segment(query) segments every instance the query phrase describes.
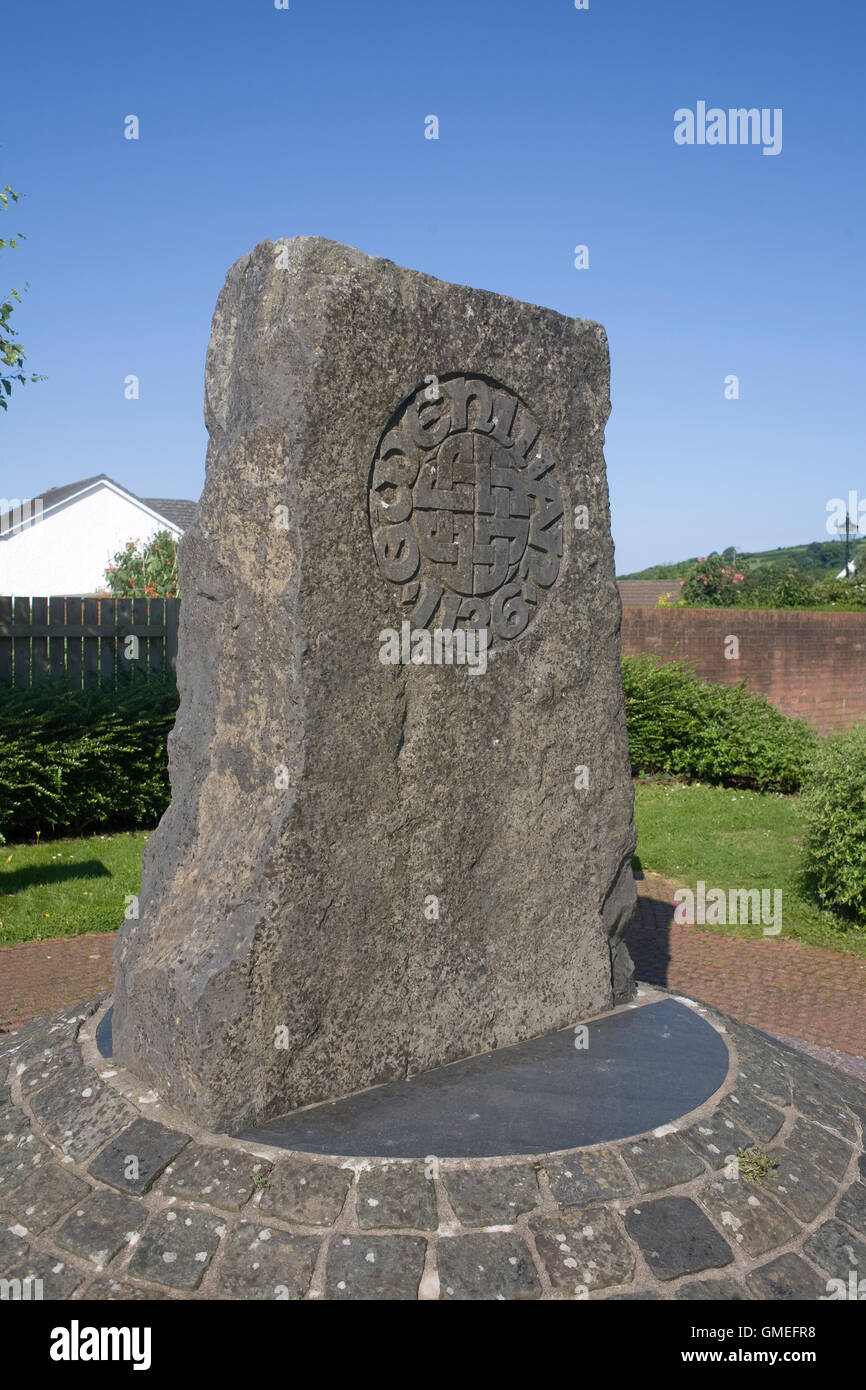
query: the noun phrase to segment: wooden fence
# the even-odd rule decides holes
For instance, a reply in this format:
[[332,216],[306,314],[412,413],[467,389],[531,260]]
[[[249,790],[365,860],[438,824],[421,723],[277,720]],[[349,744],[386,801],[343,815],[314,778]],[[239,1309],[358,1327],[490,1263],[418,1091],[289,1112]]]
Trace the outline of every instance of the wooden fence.
[[175,669],[180,599],[138,599],[50,597],[0,597],[0,686],[30,687],[47,678],[61,680],[75,688],[114,688],[119,681],[147,678],[150,674]]

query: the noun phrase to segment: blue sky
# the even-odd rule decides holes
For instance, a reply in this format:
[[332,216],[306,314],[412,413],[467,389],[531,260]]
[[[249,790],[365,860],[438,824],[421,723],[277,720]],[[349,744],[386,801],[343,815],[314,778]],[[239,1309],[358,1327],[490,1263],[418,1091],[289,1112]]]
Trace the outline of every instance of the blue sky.
[[[15,319],[32,369],[48,379],[16,392],[0,424],[0,495],[23,496],[102,471],[144,496],[198,496],[204,477],[203,368],[213,305],[229,265],[262,238],[318,233],[444,278],[487,288],[603,322],[611,344],[613,409],[605,443],[619,572],[726,547],[751,549],[824,538],[826,500],[854,489],[866,500],[864,450],[865,194],[862,102],[866,15],[849,0],[725,0],[595,0],[582,12],[569,0],[295,0],[282,12],[269,0],[200,0],[59,4],[8,7],[4,17],[4,97],[0,119],[0,181],[28,195],[2,223],[28,236],[20,251],[0,253],[1,286],[31,284]],[[766,157],[759,146],[675,145],[673,112],[702,100],[719,107],[783,108],[783,152]],[[140,140],[122,138],[127,114],[140,117]],[[589,246],[589,269],[574,269],[575,245]],[[124,399],[124,378],[140,378],[140,399]],[[424,139],[424,118],[439,117],[439,140]],[[724,399],[727,375],[739,376],[739,400]]]

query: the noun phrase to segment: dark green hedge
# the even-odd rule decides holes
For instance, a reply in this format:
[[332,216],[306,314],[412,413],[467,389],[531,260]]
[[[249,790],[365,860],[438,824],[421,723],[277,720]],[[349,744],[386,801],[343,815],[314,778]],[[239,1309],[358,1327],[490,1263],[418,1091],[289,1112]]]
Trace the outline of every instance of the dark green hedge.
[[808,726],[781,713],[763,696],[749,693],[743,685],[725,686],[701,681],[682,663],[657,664],[651,656],[623,657],[623,674],[631,764],[635,773],[667,773],[718,784],[766,791],[795,792],[800,786],[818,739]]
[[75,691],[50,683],[25,691],[0,689],[0,836],[84,829],[110,823],[130,826],[153,825],[169,804],[166,740],[174,721],[178,698],[174,681],[153,678],[112,692]]
[[[152,679],[112,692],[79,692],[48,684],[30,691],[0,690],[0,835],[61,832],[108,824],[153,826],[170,802],[165,741],[174,721],[178,695],[173,680]],[[632,768],[638,773],[665,773],[739,787],[788,792],[797,791],[818,741],[807,725],[786,717],[760,696],[750,694],[743,688],[706,684],[680,664],[657,665],[649,656],[622,660]]]

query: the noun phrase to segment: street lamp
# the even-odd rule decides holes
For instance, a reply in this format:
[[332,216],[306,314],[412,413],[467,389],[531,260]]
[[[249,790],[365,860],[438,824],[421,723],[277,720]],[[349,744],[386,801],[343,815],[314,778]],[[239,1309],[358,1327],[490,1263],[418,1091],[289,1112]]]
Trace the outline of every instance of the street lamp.
[[849,560],[850,546],[850,538],[858,533],[858,526],[856,522],[852,521],[846,509],[845,521],[836,523],[835,528],[841,537],[844,533],[845,545],[845,561],[844,578],[850,578]]

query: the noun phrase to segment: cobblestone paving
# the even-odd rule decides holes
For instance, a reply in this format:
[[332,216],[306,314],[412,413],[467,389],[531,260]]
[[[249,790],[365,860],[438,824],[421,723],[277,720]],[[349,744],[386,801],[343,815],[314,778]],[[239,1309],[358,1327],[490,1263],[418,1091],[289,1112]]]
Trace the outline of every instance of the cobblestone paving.
[[[406,1161],[309,1157],[193,1130],[129,1075],[99,1058],[93,1037],[104,999],[35,1023],[0,1038],[0,1279],[15,1294],[15,1280],[40,1279],[45,1299],[344,1299],[646,1299],[781,1300],[826,1298],[828,1281],[866,1273],[866,1084],[746,1026],[686,1000],[724,1035],[732,1056],[726,1084],[702,1108],[653,1133],[566,1153],[478,1160]],[[756,1149],[774,1165],[757,1181],[737,1158],[737,1149]]]

